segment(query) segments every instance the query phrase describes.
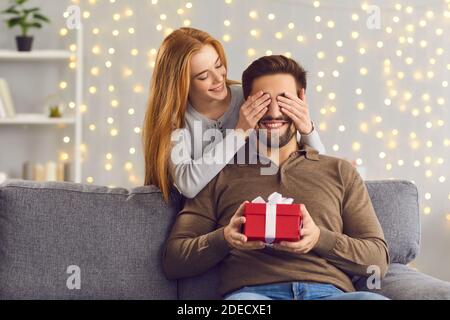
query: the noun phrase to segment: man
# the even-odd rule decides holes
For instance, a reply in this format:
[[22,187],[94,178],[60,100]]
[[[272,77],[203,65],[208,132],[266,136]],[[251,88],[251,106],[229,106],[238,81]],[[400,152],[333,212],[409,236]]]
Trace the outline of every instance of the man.
[[[305,94],[306,86],[306,72],[294,60],[281,56],[266,56],[252,63],[243,74],[243,89],[245,98],[260,91],[270,94],[271,100],[269,109],[258,125],[258,142],[256,147],[261,164],[254,160],[251,153],[244,164],[229,164],[193,199],[188,199],[176,220],[166,245],[163,258],[163,266],[166,276],[171,279],[195,276],[220,263],[221,282],[219,292],[225,299],[388,299],[380,295],[366,292],[356,292],[351,280],[353,276],[368,277],[374,265],[381,277],[385,275],[389,261],[387,246],[363,180],[350,163],[344,160],[320,154],[307,145],[298,145],[296,137],[296,125],[307,110]],[[302,203],[303,224],[300,241],[283,243],[267,246],[262,242],[250,241],[240,232],[246,218],[242,216],[244,203],[260,196],[265,199],[274,192],[279,192],[285,197],[293,198],[295,203]],[[261,174],[261,168],[274,165],[279,169],[273,174]],[[254,147],[249,140],[246,147],[250,150]]]

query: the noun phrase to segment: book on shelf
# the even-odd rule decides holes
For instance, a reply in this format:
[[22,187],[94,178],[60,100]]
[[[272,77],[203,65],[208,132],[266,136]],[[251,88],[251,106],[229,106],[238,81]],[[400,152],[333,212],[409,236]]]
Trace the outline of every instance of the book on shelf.
[[0,97],[0,119],[5,118],[6,118],[6,111],[3,105],[2,99]]
[[71,172],[72,164],[69,162],[57,162],[49,161],[45,164],[37,163],[31,161],[27,161],[23,163],[22,174],[22,180],[45,181],[65,181],[69,182],[72,181]]
[[0,118],[14,118],[16,115],[10,88],[7,81],[5,79],[1,78],[0,79]]

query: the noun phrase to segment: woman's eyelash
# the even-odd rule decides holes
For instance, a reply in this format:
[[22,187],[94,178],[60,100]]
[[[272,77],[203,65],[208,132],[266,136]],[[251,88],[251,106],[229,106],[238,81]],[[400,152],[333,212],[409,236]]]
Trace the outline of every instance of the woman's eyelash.
[[[199,80],[205,80],[209,77],[207,76],[204,78],[199,78]],[[222,67],[224,65],[220,64],[219,66],[216,66],[217,69]]]

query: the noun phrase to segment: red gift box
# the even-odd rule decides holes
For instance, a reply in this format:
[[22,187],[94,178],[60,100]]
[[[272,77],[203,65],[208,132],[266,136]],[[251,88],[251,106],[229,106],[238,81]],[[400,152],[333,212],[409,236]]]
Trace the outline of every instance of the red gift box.
[[246,217],[246,221],[244,225],[243,232],[247,237],[249,241],[262,241],[268,243],[277,243],[283,241],[289,241],[293,242],[298,241],[301,239],[300,231],[302,223],[302,216],[300,204],[280,204],[258,203],[246,203],[244,207],[244,211],[243,215]]

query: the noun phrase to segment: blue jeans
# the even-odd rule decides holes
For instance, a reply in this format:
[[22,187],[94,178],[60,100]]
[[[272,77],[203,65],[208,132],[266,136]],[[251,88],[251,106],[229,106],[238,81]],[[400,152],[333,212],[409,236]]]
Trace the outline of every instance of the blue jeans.
[[287,282],[283,283],[277,283],[261,285],[249,286],[244,287],[238,290],[225,295],[224,299],[227,300],[389,300],[389,299],[381,295],[374,293],[361,291],[357,292],[345,292],[341,290],[333,285],[329,284],[306,282]]

